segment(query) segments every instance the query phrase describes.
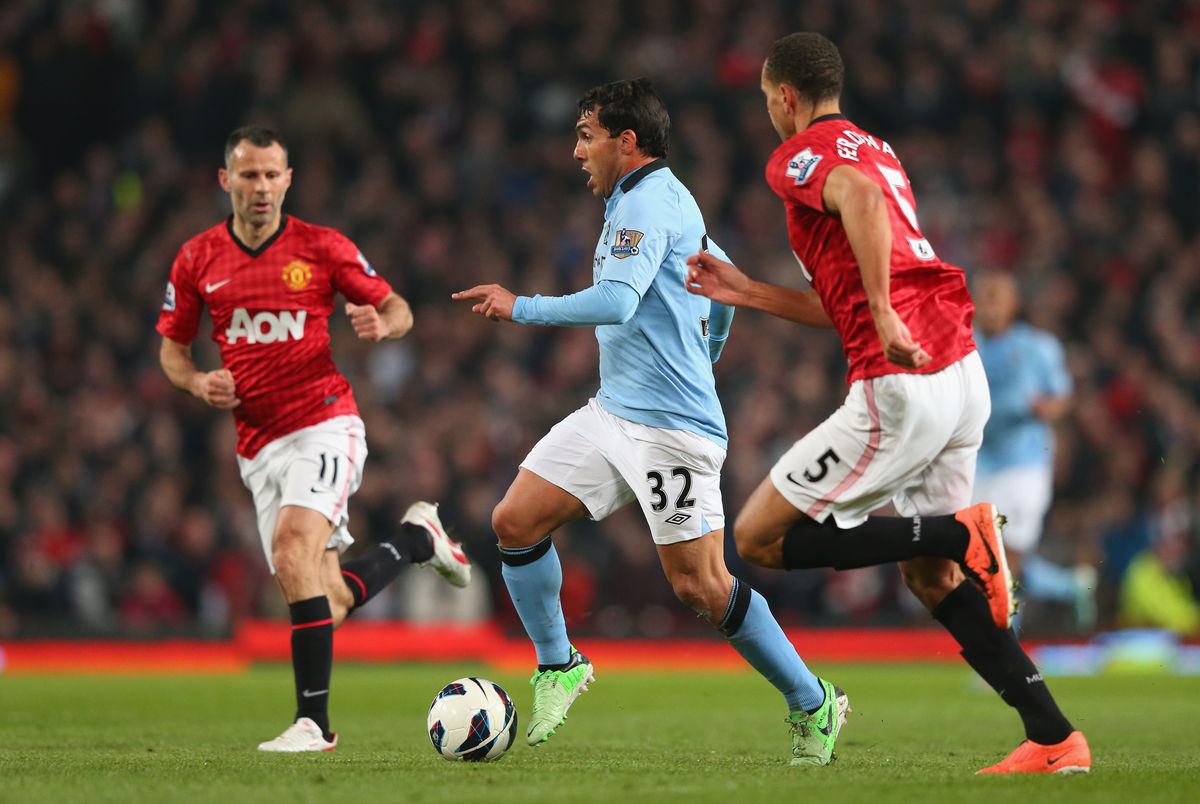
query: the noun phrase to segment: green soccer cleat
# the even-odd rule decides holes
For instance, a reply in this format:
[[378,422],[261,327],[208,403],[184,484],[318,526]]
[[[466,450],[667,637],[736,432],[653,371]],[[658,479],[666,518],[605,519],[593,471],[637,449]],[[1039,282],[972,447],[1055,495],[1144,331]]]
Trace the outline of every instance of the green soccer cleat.
[[834,747],[850,708],[848,698],[844,692],[827,681],[821,680],[826,696],[823,705],[813,715],[803,711],[792,712],[785,721],[791,729],[792,745],[792,757],[789,763],[794,766],[817,766],[828,765],[834,758]]
[[529,745],[534,746],[547,741],[565,720],[567,711],[578,696],[588,689],[588,684],[594,680],[593,666],[589,660],[572,646],[570,660],[564,669],[539,671],[535,673],[530,682],[534,689],[534,699],[526,738]]

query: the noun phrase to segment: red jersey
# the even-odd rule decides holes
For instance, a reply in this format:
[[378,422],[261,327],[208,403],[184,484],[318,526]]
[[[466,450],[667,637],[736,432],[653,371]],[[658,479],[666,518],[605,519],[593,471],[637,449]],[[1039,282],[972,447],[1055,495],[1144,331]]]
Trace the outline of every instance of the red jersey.
[[[973,306],[962,269],[940,260],[919,229],[912,190],[892,146],[859,129],[842,115],[824,115],[781,145],[771,156],[765,174],[772,189],[785,203],[790,246],[840,335],[849,365],[848,382],[895,373],[933,373],[963,358],[975,349],[972,333]],[[899,316],[932,359],[922,369],[907,369],[887,361],[877,334],[858,266],[839,216],[826,212],[821,194],[830,170],[844,164],[853,166],[883,189],[892,232],[890,301]]]
[[187,344],[196,339],[202,306],[208,305],[213,321],[212,339],[219,345],[223,366],[232,373],[240,405],[233,409],[238,435],[238,454],[252,459],[265,444],[294,431],[340,415],[359,413],[350,386],[333,362],[327,323],[338,291],[353,303],[377,305],[392,291],[390,285],[377,275],[355,245],[338,231],[284,215],[277,232],[256,249],[248,249],[233,234],[232,217],[184,243],[174,262],[156,330],[168,339]]

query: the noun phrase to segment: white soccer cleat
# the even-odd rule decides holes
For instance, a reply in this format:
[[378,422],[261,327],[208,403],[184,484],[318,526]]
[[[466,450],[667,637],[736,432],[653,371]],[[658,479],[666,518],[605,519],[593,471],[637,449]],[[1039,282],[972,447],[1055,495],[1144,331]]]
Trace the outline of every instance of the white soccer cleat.
[[311,718],[300,718],[283,732],[278,738],[258,744],[258,750],[265,752],[284,752],[288,753],[330,751],[335,750],[337,743],[337,735],[333,734],[331,740],[325,740],[321,729]]
[[414,524],[424,528],[431,534],[434,554],[428,561],[417,563],[416,566],[432,567],[450,584],[457,587],[466,587],[470,581],[471,565],[459,542],[453,541],[447,536],[438,516],[436,504],[420,501],[409,506],[400,523]]

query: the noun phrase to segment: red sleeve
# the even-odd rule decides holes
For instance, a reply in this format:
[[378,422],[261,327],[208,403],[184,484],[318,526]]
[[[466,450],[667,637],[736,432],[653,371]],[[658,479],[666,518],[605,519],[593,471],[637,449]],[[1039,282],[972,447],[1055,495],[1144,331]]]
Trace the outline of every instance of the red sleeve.
[[379,276],[353,242],[339,232],[333,231],[327,239],[327,254],[332,270],[334,288],[353,303],[377,305],[393,290],[388,282]]
[[156,329],[161,335],[179,343],[190,344],[197,336],[203,301],[195,282],[195,275],[192,258],[192,244],[185,244],[178,254],[172,266]]
[[774,152],[768,164],[768,181],[773,190],[785,201],[797,202],[822,213],[827,212],[823,200],[823,188],[830,172],[834,167],[848,162],[837,154],[832,144],[825,144],[805,138],[789,140]]

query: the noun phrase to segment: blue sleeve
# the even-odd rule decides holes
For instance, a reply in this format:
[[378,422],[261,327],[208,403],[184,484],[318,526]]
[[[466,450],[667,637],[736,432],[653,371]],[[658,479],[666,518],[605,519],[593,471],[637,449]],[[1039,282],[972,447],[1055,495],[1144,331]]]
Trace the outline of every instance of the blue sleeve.
[[1067,397],[1073,392],[1073,381],[1066,366],[1064,350],[1061,343],[1052,335],[1044,332],[1040,349],[1042,369],[1041,385],[1047,396],[1056,397]]
[[514,304],[513,319],[516,323],[531,324],[577,326],[592,326],[625,323],[633,316],[641,299],[637,291],[626,283],[602,280],[595,285],[580,292],[564,296],[518,296]]
[[710,358],[713,363],[718,361],[728,336],[734,314],[735,308],[712,301],[710,305],[709,320],[709,337],[708,342]]
[[[711,362],[716,363],[719,359],[729,333],[734,314],[735,308],[711,300],[708,321],[708,343]],[[707,250],[719,259],[730,261],[728,255],[710,238],[707,242]]]
[[611,218],[599,279],[624,283],[635,289],[640,297],[646,293],[680,235],[681,220],[678,199],[671,194],[649,187],[638,187],[634,193],[621,199]]

